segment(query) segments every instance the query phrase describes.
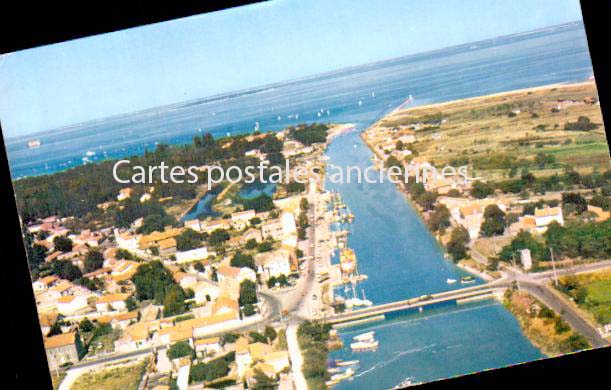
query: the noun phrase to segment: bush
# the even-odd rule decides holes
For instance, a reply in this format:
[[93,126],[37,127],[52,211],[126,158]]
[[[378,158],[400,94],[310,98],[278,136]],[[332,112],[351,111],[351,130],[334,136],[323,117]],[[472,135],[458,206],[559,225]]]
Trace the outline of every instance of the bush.
[[181,341],[171,345],[167,352],[168,359],[175,359],[187,356],[195,356],[195,352],[187,341]]

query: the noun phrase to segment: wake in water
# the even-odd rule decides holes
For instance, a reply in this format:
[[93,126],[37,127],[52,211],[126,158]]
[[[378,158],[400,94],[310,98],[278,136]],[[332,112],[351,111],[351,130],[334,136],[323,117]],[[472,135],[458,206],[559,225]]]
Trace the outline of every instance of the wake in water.
[[365,375],[385,366],[394,362],[400,358],[406,355],[422,352],[434,348],[437,344],[431,344],[422,347],[401,351],[397,351],[392,358],[379,362],[375,364],[371,367],[369,369],[365,370],[354,376],[355,379],[361,376]]

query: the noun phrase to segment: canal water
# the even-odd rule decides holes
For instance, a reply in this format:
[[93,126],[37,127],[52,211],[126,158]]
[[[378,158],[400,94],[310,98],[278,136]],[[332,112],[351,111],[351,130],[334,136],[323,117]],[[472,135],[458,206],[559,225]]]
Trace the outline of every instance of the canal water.
[[[419,381],[430,381],[492,368],[510,365],[543,357],[539,351],[524,337],[515,318],[498,301],[488,300],[459,306],[448,304],[426,309],[421,313],[415,311],[388,316],[384,321],[339,330],[346,347],[329,355],[334,359],[352,360],[358,359],[360,363],[354,378],[336,385],[337,389],[360,389],[391,388],[410,376]],[[327,180],[327,188],[339,192],[355,217],[347,244],[356,251],[359,272],[368,276],[367,280],[358,284],[358,292],[364,289],[367,298],[378,304],[463,287],[460,283],[447,285],[446,278],[458,279],[466,273],[443,258],[443,252],[414,209],[401,192],[391,183],[352,183],[335,184]],[[338,166],[359,166],[364,170],[371,162],[372,153],[359,136],[361,128],[334,140],[328,149],[329,163]],[[352,353],[349,344],[354,336],[373,329],[380,345],[377,351]]]

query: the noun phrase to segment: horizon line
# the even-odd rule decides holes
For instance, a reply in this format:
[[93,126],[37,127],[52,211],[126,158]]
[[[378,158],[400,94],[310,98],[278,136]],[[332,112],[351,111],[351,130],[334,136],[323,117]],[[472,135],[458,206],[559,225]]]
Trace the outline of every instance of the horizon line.
[[212,100],[222,98],[232,94],[243,94],[282,85],[288,85],[321,77],[329,76],[340,73],[364,67],[433,53],[476,43],[484,42],[501,38],[507,38],[520,35],[536,33],[550,28],[574,25],[579,25],[584,26],[584,21],[579,19],[568,22],[540,27],[536,29],[517,32],[510,34],[496,36],[475,41],[464,42],[456,45],[446,46],[440,48],[398,56],[341,68],[325,72],[311,74],[293,79],[288,79],[241,89],[231,90],[187,100],[183,100],[163,105],[152,106],[139,110],[123,112],[105,116],[97,117],[75,123],[19,135],[9,136],[4,135],[5,141],[11,141],[52,132],[59,130],[65,130],[76,127],[103,121],[114,120],[137,114],[149,112],[169,107],[194,104],[206,100]]

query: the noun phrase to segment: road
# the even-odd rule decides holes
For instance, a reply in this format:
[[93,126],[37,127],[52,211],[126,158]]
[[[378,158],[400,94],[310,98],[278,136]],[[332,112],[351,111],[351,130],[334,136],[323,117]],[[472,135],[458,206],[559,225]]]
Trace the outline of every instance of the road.
[[307,390],[308,388],[307,383],[302,371],[303,357],[298,344],[297,334],[298,326],[298,321],[291,321],[287,329],[287,338],[288,350],[291,362],[291,370],[295,385],[297,390]]

